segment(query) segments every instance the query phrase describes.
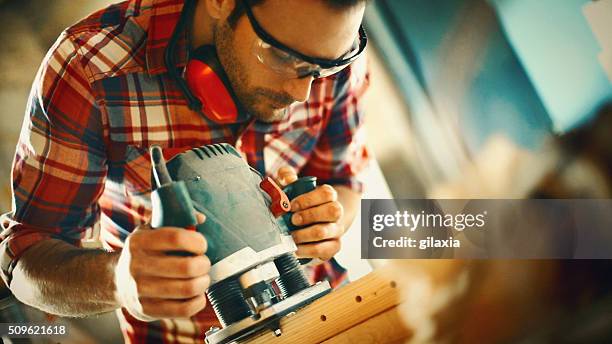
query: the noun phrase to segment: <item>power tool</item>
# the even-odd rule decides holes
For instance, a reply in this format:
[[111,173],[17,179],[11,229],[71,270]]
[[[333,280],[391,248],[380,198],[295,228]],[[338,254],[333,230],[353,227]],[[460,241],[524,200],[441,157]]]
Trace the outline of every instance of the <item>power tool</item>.
[[[151,227],[174,226],[197,230],[206,237],[208,244],[207,255],[211,262],[210,278],[211,283],[206,293],[222,328],[212,328],[206,332],[206,343],[217,344],[241,341],[260,331],[271,330],[279,337],[282,333],[279,322],[285,316],[330,292],[329,282],[320,282],[314,285],[310,284],[295,254],[297,248],[290,234],[290,230],[299,229],[290,222],[290,199],[271,178],[262,176],[257,170],[249,166],[236,149],[229,144],[214,144],[194,148],[174,156],[166,162],[160,146],[153,146],[150,150],[155,190],[151,193],[152,211]],[[316,187],[316,177],[303,177],[284,188],[293,198]],[[206,222],[197,226],[194,209],[206,215]]]

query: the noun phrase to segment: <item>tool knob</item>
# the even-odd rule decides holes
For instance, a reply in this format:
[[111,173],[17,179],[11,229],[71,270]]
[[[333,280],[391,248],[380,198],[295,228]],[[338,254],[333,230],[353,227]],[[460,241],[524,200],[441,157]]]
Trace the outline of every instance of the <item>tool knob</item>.
[[161,147],[154,145],[150,150],[153,176],[155,180],[156,188],[151,194],[152,212],[151,227],[156,228],[167,226],[186,228],[194,230],[197,223],[194,211],[194,206],[184,181],[173,181],[168,171]]
[[[317,183],[317,178],[313,176],[306,176],[298,179],[294,182],[286,186],[283,190],[285,194],[286,194],[290,201],[294,199],[300,195],[307,193],[316,189]],[[288,229],[291,231],[300,229],[306,226],[298,226],[294,225],[291,221],[291,217],[293,214],[293,212],[287,212],[283,217],[283,219],[287,225]]]
[[[300,195],[307,193],[316,189],[317,183],[317,178],[313,176],[306,176],[298,179],[294,182],[286,186],[283,190],[289,199],[292,200]],[[283,215],[283,219],[289,230],[290,231],[298,230],[307,227],[305,226],[297,226],[292,223],[291,218],[294,212],[289,212]],[[299,259],[299,264],[305,264],[309,263],[313,259],[306,258]]]

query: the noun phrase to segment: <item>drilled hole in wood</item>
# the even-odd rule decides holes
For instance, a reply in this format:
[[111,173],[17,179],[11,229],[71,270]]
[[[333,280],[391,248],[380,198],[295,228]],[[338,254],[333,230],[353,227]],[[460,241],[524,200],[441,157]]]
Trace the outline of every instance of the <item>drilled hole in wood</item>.
[[321,321],[326,321],[326,316],[325,315],[321,315],[320,317]]
[[358,295],[358,296],[355,297],[356,302],[358,302],[358,303],[362,301],[362,297]]
[[396,282],[395,281],[391,281],[390,285],[393,289],[394,288],[396,287]]

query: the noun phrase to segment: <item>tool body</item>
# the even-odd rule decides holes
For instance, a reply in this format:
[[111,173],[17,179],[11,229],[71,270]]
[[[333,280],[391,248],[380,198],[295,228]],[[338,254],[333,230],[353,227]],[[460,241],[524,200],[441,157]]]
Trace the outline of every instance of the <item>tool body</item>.
[[[152,169],[156,187],[151,196],[153,210],[151,227],[175,226],[195,229],[206,237],[208,244],[207,255],[211,262],[210,278],[212,283],[206,293],[223,328],[212,328],[206,334],[206,341],[211,344],[239,341],[261,330],[269,329],[280,335],[279,320],[284,316],[328,293],[331,289],[327,282],[310,285],[294,252],[298,250],[289,232],[294,225],[282,219],[289,209],[289,197],[269,178],[264,178],[244,161],[235,148],[228,144],[215,144],[195,148],[179,154],[165,162],[160,147],[151,147]],[[304,181],[284,188],[295,197],[292,193],[304,189]],[[196,224],[194,209],[206,215],[206,221],[201,224]]]

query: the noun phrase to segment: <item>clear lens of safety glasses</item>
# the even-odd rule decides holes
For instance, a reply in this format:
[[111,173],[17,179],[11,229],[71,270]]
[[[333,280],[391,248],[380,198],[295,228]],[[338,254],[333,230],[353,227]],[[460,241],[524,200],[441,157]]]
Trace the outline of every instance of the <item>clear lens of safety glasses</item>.
[[320,78],[329,76],[339,72],[348,66],[349,64],[327,68],[321,68],[319,65],[310,63],[300,59],[280,49],[274,47],[260,39],[256,39],[253,48],[253,52],[259,61],[264,65],[287,78],[299,78],[309,76],[316,78]]

